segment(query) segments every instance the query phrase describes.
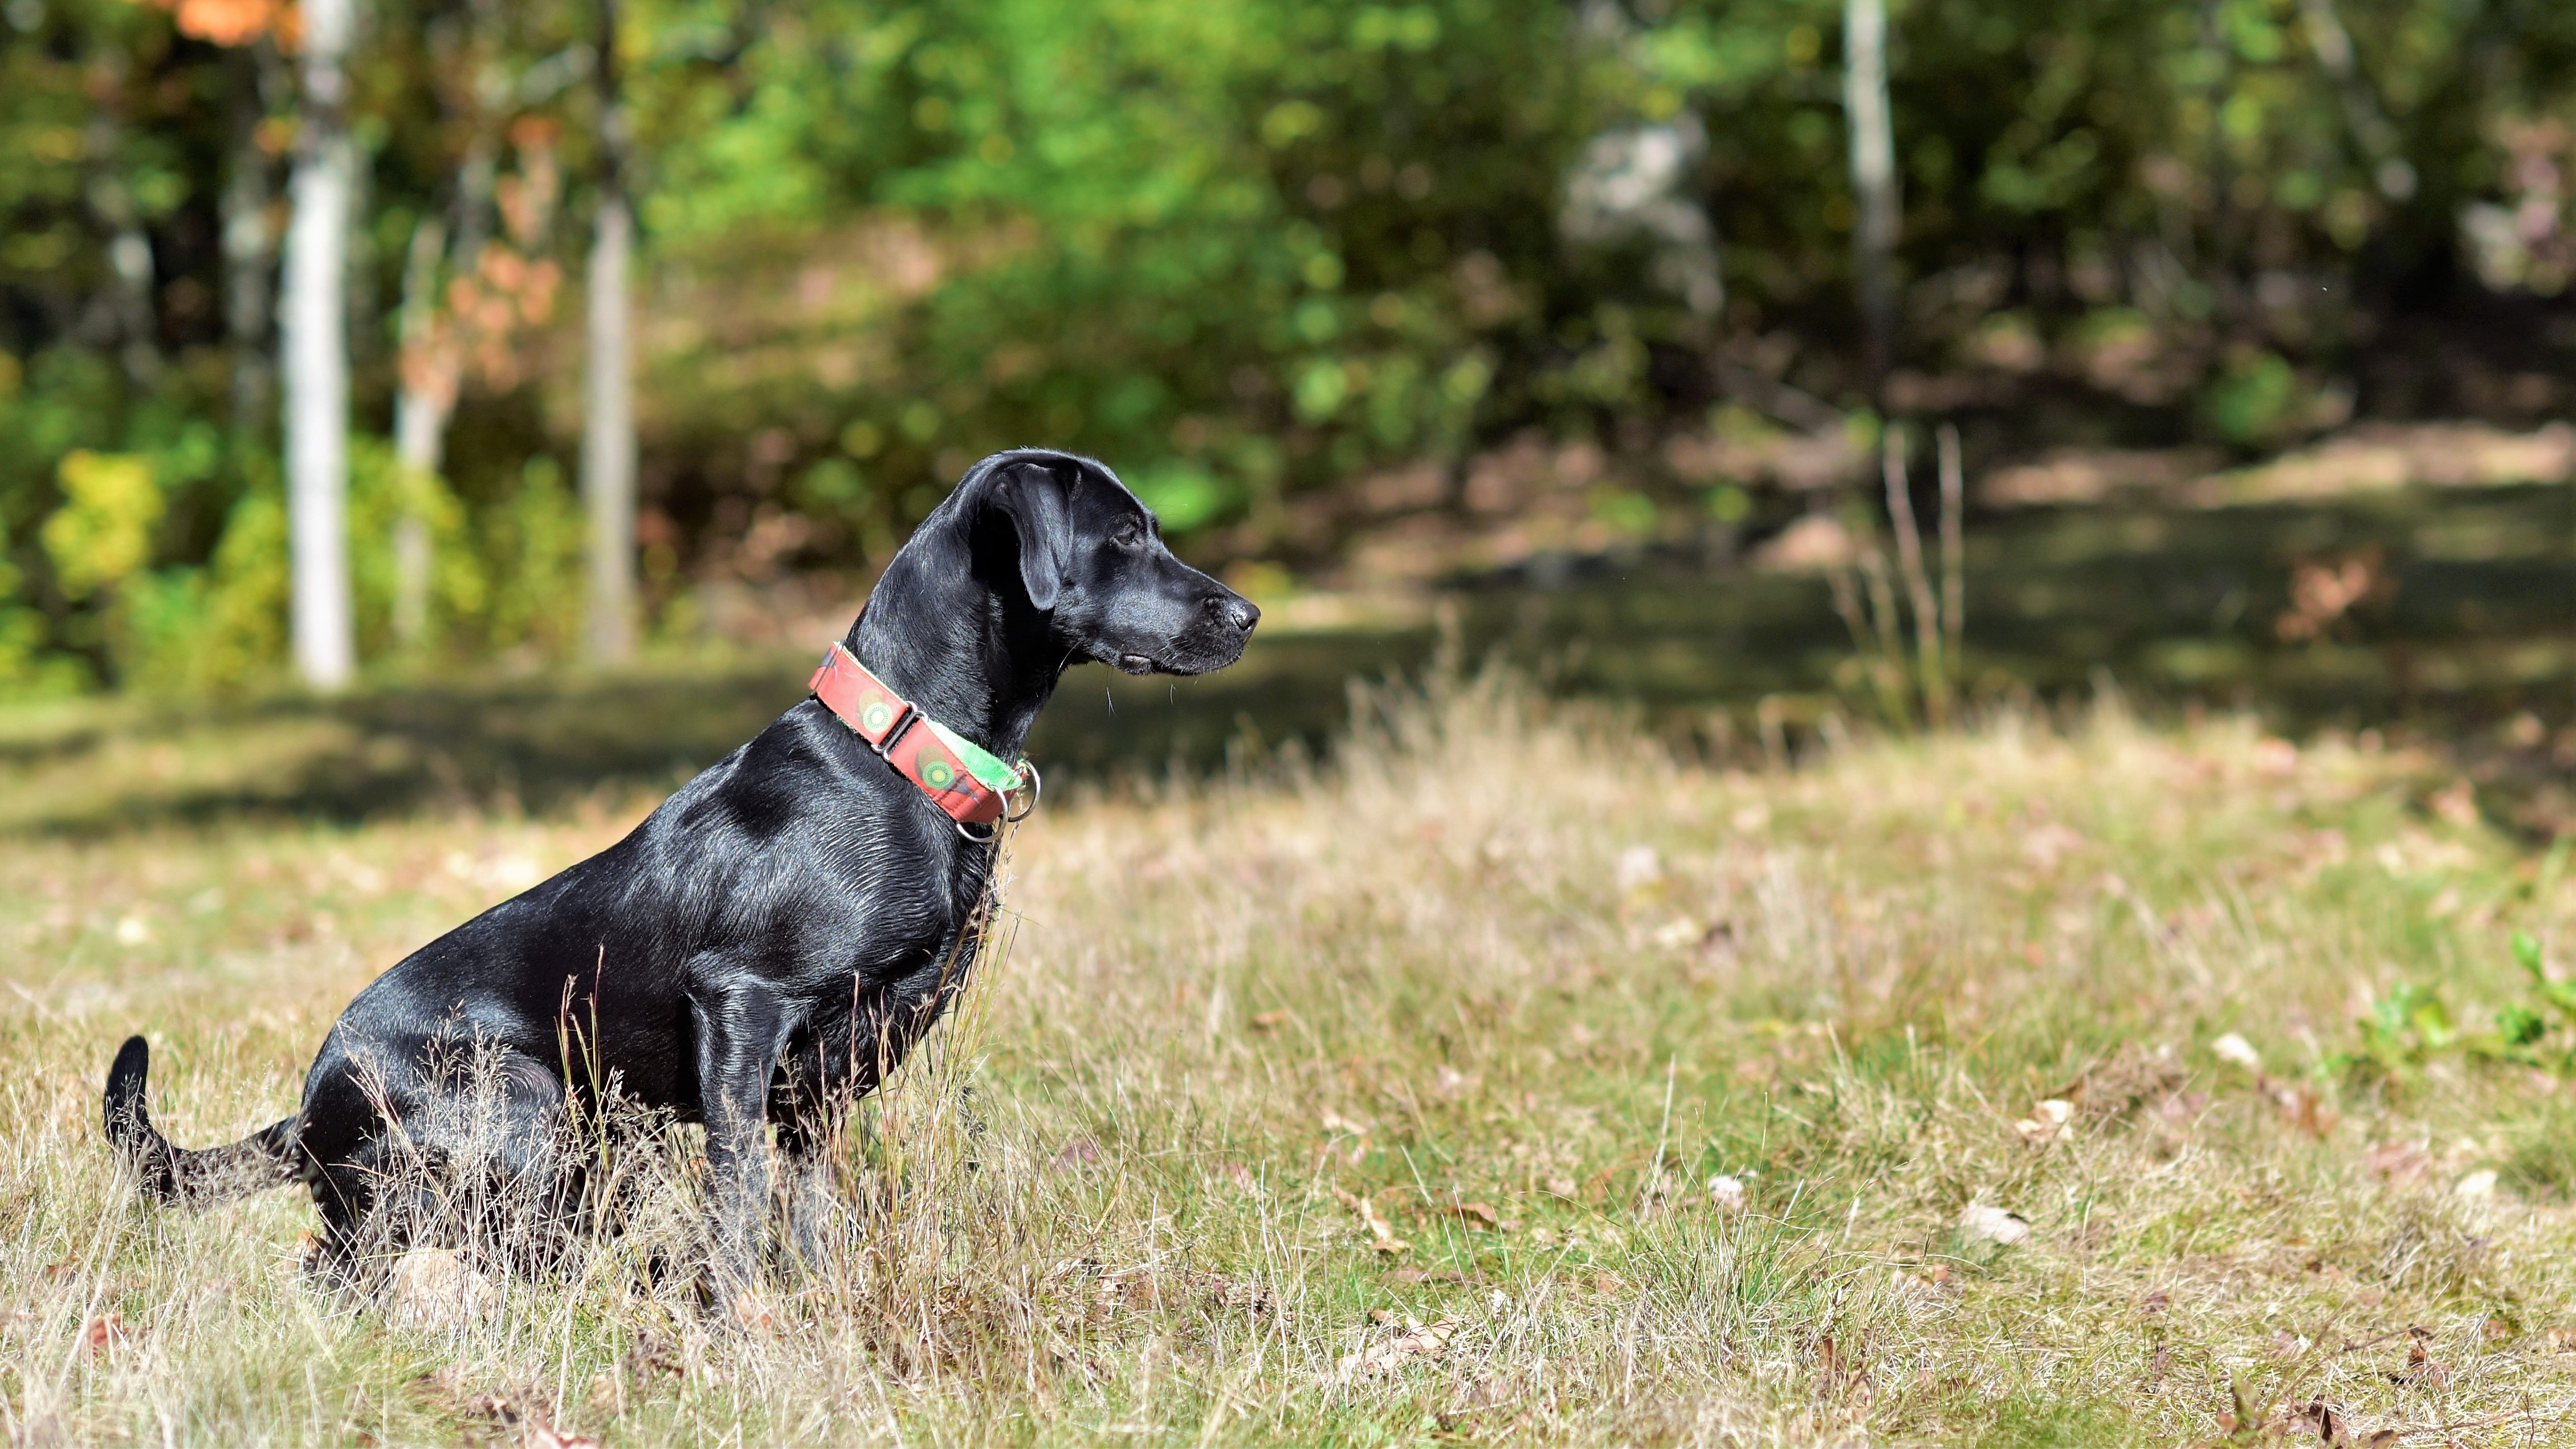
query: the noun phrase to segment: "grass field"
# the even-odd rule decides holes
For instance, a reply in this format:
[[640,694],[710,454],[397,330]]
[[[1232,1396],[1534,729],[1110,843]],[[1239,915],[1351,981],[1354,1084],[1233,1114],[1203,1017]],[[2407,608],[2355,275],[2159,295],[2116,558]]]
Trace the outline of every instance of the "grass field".
[[2064,723],[2010,714],[1925,742],[1857,742],[1771,775],[1683,766],[1613,720],[1543,711],[1505,683],[1378,700],[1331,766],[1048,803],[1015,843],[1007,930],[962,1013],[871,1111],[844,1164],[856,1235],[845,1255],[771,1285],[768,1327],[710,1334],[678,1281],[644,1271],[647,1244],[682,1241],[687,1177],[668,1173],[635,1232],[577,1255],[558,1278],[488,1280],[480,1312],[352,1302],[303,1287],[295,1263],[311,1206],[287,1191],[203,1212],[146,1210],[121,1191],[96,1129],[98,1080],[123,1034],[153,1035],[156,1115],[186,1145],[224,1141],[291,1111],[304,1062],[351,993],[414,944],[619,835],[651,802],[601,798],[534,818],[457,809],[336,827],[254,818],[0,840],[0,1412],[13,1443],[391,1444],[1230,1443],[1272,1442],[2177,1444],[2330,1437],[2368,1444],[2576,1444],[2576,1095],[2548,1069],[2570,1026],[2510,1050],[2485,1027],[2536,992],[2510,942],[2527,932],[2552,975],[2576,968],[2576,887],[2563,854],[2494,832],[2437,758],[2352,740],[2278,741],[2237,720],[2151,731],[2109,707]]

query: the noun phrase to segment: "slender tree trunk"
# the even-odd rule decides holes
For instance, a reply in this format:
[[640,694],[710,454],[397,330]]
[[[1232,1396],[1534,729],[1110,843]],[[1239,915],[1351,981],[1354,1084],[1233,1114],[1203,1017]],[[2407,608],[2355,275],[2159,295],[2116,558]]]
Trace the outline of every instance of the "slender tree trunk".
[[598,661],[619,661],[631,655],[634,643],[634,549],[637,448],[634,428],[629,283],[633,222],[625,190],[626,123],[619,91],[616,0],[601,0],[599,11],[602,178],[587,273],[588,339],[582,491],[589,524],[588,642],[591,656]]
[[293,179],[284,289],[285,425],[293,584],[292,632],[295,663],[306,684],[325,691],[346,686],[354,671],[355,655],[346,530],[348,375],[346,278],[355,160],[349,129],[344,63],[356,19],[352,0],[306,0],[304,14],[303,119]]
[[400,317],[401,385],[395,408],[395,451],[403,504],[394,539],[396,572],[393,617],[395,636],[403,648],[416,648],[426,640],[432,564],[432,541],[423,496],[442,465],[444,432],[456,393],[458,370],[453,347],[436,333],[436,295],[447,228],[435,215],[422,217],[415,229],[406,261]]
[[427,640],[435,544],[424,508],[426,485],[443,467],[444,436],[454,414],[464,366],[463,345],[452,329],[440,329],[438,289],[443,274],[466,274],[478,266],[489,235],[489,218],[496,181],[494,146],[479,113],[469,119],[476,129],[458,168],[453,247],[445,222],[425,216],[416,228],[406,264],[400,327],[401,383],[396,403],[396,453],[405,488],[404,510],[396,526],[393,624],[398,642],[415,649]]
[[241,444],[263,435],[273,418],[275,371],[271,344],[277,242],[269,212],[273,184],[269,157],[258,147],[258,128],[265,114],[262,68],[274,63],[267,51],[271,43],[263,38],[230,57],[234,74],[232,157],[220,204],[226,325],[232,360],[232,427]]
[[1964,482],[1959,437],[1954,425],[1945,421],[1938,429],[1938,473],[1941,505],[1940,540],[1942,567],[1943,658],[1948,667],[1954,689],[1964,685],[1964,547],[1963,538]]
[[2358,68],[2354,47],[2332,0],[2300,0],[2312,46],[2324,71],[2334,84],[2355,142],[2371,167],[2374,184],[2388,201],[2401,204],[2413,196],[2419,182],[2413,166],[2399,154],[2399,139],[2368,80]]
[[1892,363],[1897,313],[1892,255],[1899,239],[1901,216],[1894,161],[1886,62],[1886,16],[1884,0],[1846,0],[1844,96],[1849,136],[1850,168],[1856,210],[1855,247],[1867,369],[1872,393],[1876,395]]
[[102,341],[112,339],[131,382],[149,389],[161,374],[161,359],[158,346],[154,258],[138,205],[127,181],[129,171],[121,104],[128,82],[126,62],[120,55],[105,59],[97,79],[99,104],[93,106],[83,139],[93,169],[83,191],[98,222],[110,235],[105,254],[113,284],[97,296],[90,327]]

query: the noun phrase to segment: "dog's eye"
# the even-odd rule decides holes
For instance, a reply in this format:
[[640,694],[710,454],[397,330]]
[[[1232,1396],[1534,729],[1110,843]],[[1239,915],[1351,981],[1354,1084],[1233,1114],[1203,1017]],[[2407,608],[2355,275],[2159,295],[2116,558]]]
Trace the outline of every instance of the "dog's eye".
[[1112,533],[1115,541],[1123,545],[1132,546],[1140,542],[1143,536],[1143,528],[1139,521],[1133,518],[1121,519]]

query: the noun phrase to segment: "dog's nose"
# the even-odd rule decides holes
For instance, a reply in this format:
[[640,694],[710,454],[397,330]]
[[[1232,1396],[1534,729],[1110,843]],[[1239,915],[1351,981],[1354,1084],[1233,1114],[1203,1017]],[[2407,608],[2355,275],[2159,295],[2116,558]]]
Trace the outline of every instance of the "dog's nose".
[[1249,634],[1261,618],[1260,610],[1250,602],[1237,596],[1220,596],[1211,600],[1216,612],[1240,632]]

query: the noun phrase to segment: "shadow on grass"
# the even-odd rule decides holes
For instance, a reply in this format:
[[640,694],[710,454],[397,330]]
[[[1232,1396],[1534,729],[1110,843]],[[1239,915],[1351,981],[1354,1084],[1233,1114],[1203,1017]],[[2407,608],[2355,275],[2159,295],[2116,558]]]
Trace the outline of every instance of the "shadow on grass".
[[[2088,700],[2105,677],[2156,709],[2197,701],[2258,710],[2276,730],[2385,727],[2454,749],[2485,805],[2537,839],[2576,821],[2564,765],[2576,752],[2576,550],[2565,487],[2422,490],[2323,503],[2180,512],[2103,507],[2038,509],[1976,521],[1968,537],[1966,675],[1979,695]],[[545,811],[582,797],[664,792],[722,757],[799,699],[812,656],[802,652],[655,663],[614,675],[573,672],[381,686],[332,701],[290,698],[219,708],[99,700],[0,715],[0,830],[92,832],[261,812],[340,820],[447,805]],[[1822,579],[1744,569],[1702,554],[1642,547],[1628,555],[1566,560],[1457,581],[1446,597],[1458,659],[1503,661],[1536,674],[1550,693],[1618,700],[1675,742],[1746,752],[1760,700],[1791,725],[1793,749],[1839,716],[1868,721],[1874,707]],[[1418,673],[1436,653],[1434,628],[1382,623],[1306,633],[1264,629],[1239,665],[1204,679],[1128,679],[1091,666],[1070,673],[1027,746],[1055,784],[1211,768],[1294,741],[1320,751],[1349,721],[1349,682]],[[2375,592],[2304,636],[2291,631],[2295,571],[2319,560],[2372,572]]]
[[802,695],[802,673],[787,659],[629,674],[452,681],[381,688],[327,701],[290,696],[224,707],[129,702],[89,719],[0,741],[0,828],[78,833],[270,813],[349,821],[379,813],[464,805],[545,810],[591,794],[667,789],[728,752]]
[[[812,661],[801,653],[742,657],[718,663],[662,661],[627,673],[568,673],[377,686],[334,699],[286,696],[229,705],[185,705],[144,700],[93,701],[0,721],[0,830],[85,835],[161,825],[199,825],[252,814],[347,821],[447,807],[544,813],[587,798],[663,794],[728,754],[801,699]],[[1394,673],[1428,655],[1428,638],[1374,634],[1354,639],[1290,636],[1260,643],[1238,668],[1202,679],[1131,679],[1091,667],[1072,672],[1028,746],[1056,783],[1220,765],[1231,747],[1269,748],[1293,737],[1319,746],[1348,718],[1343,679],[1354,672]]]

